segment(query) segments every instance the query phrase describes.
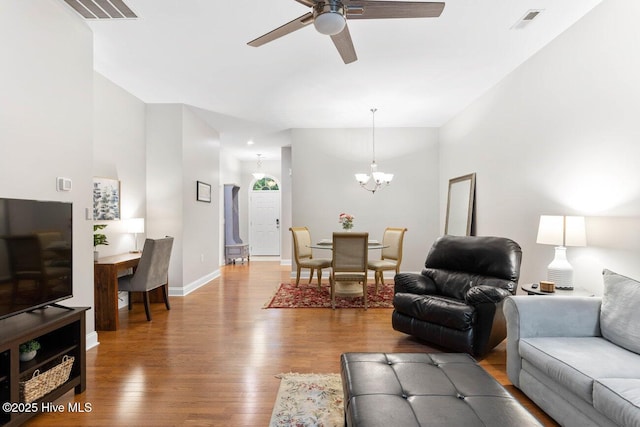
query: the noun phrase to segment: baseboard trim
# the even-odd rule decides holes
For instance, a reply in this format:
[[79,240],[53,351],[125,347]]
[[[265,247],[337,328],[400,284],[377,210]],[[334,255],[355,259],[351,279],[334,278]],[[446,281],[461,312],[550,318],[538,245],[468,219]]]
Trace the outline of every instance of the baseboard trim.
[[89,350],[93,348],[98,346],[100,344],[98,340],[98,333],[95,331],[92,332],[86,335],[86,350]]
[[220,277],[221,273],[219,269],[213,272],[198,279],[190,283],[183,287],[169,287],[169,296],[176,296],[183,297],[187,295],[205,285],[216,278]]

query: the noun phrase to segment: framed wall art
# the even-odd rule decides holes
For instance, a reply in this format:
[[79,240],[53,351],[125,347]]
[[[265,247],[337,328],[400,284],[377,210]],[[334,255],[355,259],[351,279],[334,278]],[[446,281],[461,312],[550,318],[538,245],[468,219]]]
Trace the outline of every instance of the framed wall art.
[[115,179],[108,178],[94,177],[93,182],[93,220],[120,220],[120,181]]
[[197,181],[197,201],[211,203],[211,185],[200,181]]

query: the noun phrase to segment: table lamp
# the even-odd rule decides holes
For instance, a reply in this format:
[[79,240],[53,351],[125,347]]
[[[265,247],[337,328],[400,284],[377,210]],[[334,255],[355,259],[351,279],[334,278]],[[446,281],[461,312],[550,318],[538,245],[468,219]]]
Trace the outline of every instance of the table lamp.
[[138,248],[138,242],[137,233],[144,233],[144,218],[132,218],[128,220],[128,232],[134,234],[135,246],[135,250],[131,251],[131,253],[137,253],[142,252]]
[[557,289],[569,290],[573,289],[573,268],[566,258],[566,246],[586,246],[585,219],[581,216],[561,216],[541,215],[537,238],[537,244],[544,244],[555,245],[555,256],[552,262],[548,266],[548,273],[547,280],[554,282]]

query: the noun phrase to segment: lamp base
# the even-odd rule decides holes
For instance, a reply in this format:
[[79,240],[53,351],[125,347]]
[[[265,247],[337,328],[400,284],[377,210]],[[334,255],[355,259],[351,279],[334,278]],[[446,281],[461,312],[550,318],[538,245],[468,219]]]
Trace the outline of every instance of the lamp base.
[[562,246],[555,247],[555,258],[548,266],[548,271],[547,280],[555,283],[555,288],[562,290],[573,290],[573,268],[569,263],[566,257],[566,247]]

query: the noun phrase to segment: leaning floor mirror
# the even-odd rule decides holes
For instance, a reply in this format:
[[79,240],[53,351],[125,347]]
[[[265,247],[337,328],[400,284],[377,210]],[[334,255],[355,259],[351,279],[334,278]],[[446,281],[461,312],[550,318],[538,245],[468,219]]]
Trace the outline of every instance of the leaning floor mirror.
[[447,206],[445,225],[445,234],[451,235],[466,236],[473,235],[475,183],[476,179],[475,173],[470,174],[450,179],[449,182]]

